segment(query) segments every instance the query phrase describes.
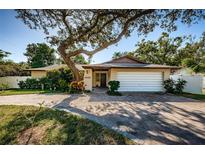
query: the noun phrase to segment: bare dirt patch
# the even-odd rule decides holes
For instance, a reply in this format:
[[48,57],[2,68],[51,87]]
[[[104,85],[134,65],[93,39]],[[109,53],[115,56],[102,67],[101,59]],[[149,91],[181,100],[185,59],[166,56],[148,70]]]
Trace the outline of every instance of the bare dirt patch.
[[18,144],[24,144],[22,145],[31,144],[41,144],[41,142],[45,135],[46,131],[47,130],[49,126],[45,125],[44,126],[40,125],[41,126],[36,126],[32,128],[27,129],[22,132],[18,135],[17,140]]

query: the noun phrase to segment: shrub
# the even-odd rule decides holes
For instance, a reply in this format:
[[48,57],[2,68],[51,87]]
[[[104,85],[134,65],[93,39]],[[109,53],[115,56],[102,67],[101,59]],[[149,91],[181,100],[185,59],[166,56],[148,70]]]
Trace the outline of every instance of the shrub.
[[69,89],[68,84],[73,80],[73,76],[71,70],[63,68],[60,68],[62,69],[50,71],[48,72],[46,77],[44,77],[37,79],[28,79],[25,81],[20,81],[18,84],[21,89],[38,89],[53,90],[64,91],[68,91]]
[[26,89],[26,82],[24,81],[20,81],[19,80],[18,85],[20,88],[21,89]]
[[8,83],[3,83],[1,84],[0,85],[0,90],[5,90],[9,88],[9,87]]
[[58,80],[59,86],[59,88],[63,91],[68,91],[69,90],[68,83],[65,81],[67,80],[61,79]]
[[84,81],[75,81],[71,82],[70,86],[69,84],[70,90],[69,92],[72,93],[77,93],[84,92],[85,88],[85,86]]
[[120,86],[120,82],[118,81],[112,80],[114,81],[110,81],[108,82],[109,88],[109,89],[107,93],[110,95],[118,95],[118,96],[122,94],[118,92],[118,90]]
[[73,76],[71,70],[62,68],[58,70],[49,71],[47,74],[46,81],[44,81],[46,89],[47,88],[53,90],[67,91],[69,89],[68,84],[73,80]]
[[176,94],[181,93],[182,93],[185,85],[187,81],[183,80],[184,79],[179,79],[176,81],[175,81],[172,79],[167,79],[169,80],[165,80],[164,83],[164,87],[166,90],[166,92],[173,93],[178,93]]
[[182,93],[185,85],[186,85],[187,81],[186,81],[182,79],[178,79],[175,85],[175,92],[178,93]]
[[170,93],[174,93],[175,89],[174,88],[175,83],[174,80],[170,79],[166,80],[164,82],[164,87],[166,90],[166,92]]
[[38,80],[38,79],[33,78],[29,78],[27,79],[26,80],[26,89],[41,89],[41,85],[39,81]]

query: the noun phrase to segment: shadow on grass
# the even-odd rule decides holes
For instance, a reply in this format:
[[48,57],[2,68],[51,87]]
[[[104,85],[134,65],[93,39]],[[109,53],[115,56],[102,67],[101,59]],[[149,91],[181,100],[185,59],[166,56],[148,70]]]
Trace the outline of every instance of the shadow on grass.
[[[37,114],[34,124],[34,128],[39,126],[39,131],[42,131],[41,127],[47,125],[45,130],[42,135],[43,135],[42,140],[28,143],[31,144],[89,144],[127,144],[132,143],[128,139],[122,136],[111,130],[104,128],[100,125],[94,122],[67,113],[62,111],[51,109],[45,108]],[[0,125],[0,129],[2,132],[0,135],[0,144],[18,144],[18,137],[21,133],[25,131],[31,127],[30,123],[25,119],[25,115],[28,117],[32,117],[38,109],[36,107],[20,106],[4,106],[6,112],[14,110],[19,110],[17,111],[9,117],[8,112],[3,115],[8,117],[10,121],[5,122]],[[3,111],[3,106],[1,106],[0,110]],[[38,134],[33,133],[34,137]]]

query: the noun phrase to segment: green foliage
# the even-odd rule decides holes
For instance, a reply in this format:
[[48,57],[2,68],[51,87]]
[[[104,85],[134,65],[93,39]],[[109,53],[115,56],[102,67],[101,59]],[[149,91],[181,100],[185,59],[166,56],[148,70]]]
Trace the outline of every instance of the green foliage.
[[28,67],[25,63],[21,62],[23,63],[16,63],[12,61],[3,61],[5,62],[0,62],[0,77],[9,76],[29,76],[30,74],[30,72],[29,71],[25,71],[25,69],[29,68]]
[[51,71],[48,72],[46,77],[41,78],[37,79],[28,79],[25,81],[20,81],[18,84],[21,89],[40,89],[53,90],[64,91],[68,91],[69,89],[68,84],[73,80],[73,76],[71,70],[63,68],[60,69]]
[[118,90],[120,86],[120,82],[118,81],[112,80],[114,81],[110,81],[108,82],[109,88],[109,89],[107,93],[110,95],[121,95],[118,91]]
[[60,68],[62,69],[50,71],[47,74],[47,80],[45,85],[46,89],[48,88],[54,90],[58,90],[67,91],[69,89],[68,85],[73,79],[73,75],[70,69]]
[[175,84],[175,93],[180,94],[182,93],[185,85],[186,85],[187,81],[186,81],[182,79],[178,79],[176,83]]
[[77,64],[88,64],[88,63],[85,59],[83,55],[80,54],[73,57],[73,62]]
[[28,44],[26,49],[26,53],[24,53],[25,57],[26,55],[28,59],[28,64],[33,68],[43,67],[48,66],[54,64],[56,58],[55,55],[55,51],[54,49],[49,47],[47,44],[43,43],[39,43],[35,44],[34,43],[32,44]]
[[120,82],[118,81],[112,80],[114,81],[109,81],[108,84],[109,86],[109,90],[112,92],[114,92],[118,90],[120,86]]
[[3,61],[3,60],[6,56],[7,58],[8,56],[9,55],[12,53],[5,51],[4,51],[0,49],[0,62]]
[[181,65],[181,61],[185,54],[181,48],[183,43],[188,40],[188,37],[179,37],[171,38],[168,33],[162,33],[158,40],[154,41],[147,41],[144,39],[140,42],[137,43],[137,48],[134,52],[134,55],[141,60],[147,62],[147,63],[172,65],[173,66],[179,66]]
[[175,81],[172,79],[167,79],[169,80],[165,80],[164,83],[164,87],[166,90],[166,92],[179,94],[183,92],[184,86],[185,86],[187,81],[183,80],[184,79],[179,79],[176,81]]
[[59,88],[63,91],[68,91],[69,87],[68,88],[68,83],[65,81],[67,80],[61,79],[58,80]]
[[[153,31],[156,27],[160,27],[168,32],[175,31],[177,27],[176,23],[181,23],[190,25],[196,23],[196,21],[203,20],[205,19],[204,10],[198,10],[194,9],[190,10],[159,9],[161,10],[153,9],[124,9],[118,10],[108,9],[94,10],[90,9],[86,10],[59,9],[55,10],[45,10],[37,9],[33,10],[25,9],[16,10],[17,14],[17,18],[21,19],[30,29],[40,29],[44,31],[45,35],[48,39],[51,44],[57,46],[58,51],[63,59],[69,67],[73,70],[74,76],[76,80],[80,80],[80,75],[77,68],[73,64],[72,57],[81,54],[85,54],[90,57],[108,47],[117,43],[124,37],[129,37],[133,31],[137,32],[139,34],[147,34]],[[54,28],[57,33],[51,35],[49,32],[53,30]]]
[[25,81],[20,81],[19,80],[18,85],[20,88],[21,89],[26,89],[27,86]]
[[8,90],[0,91],[0,96],[5,96],[14,95],[18,95],[33,94],[38,94],[51,93],[51,91],[45,90],[39,90],[25,89],[11,89],[13,90]]
[[27,78],[25,82],[26,86],[26,89],[41,89],[41,84],[40,84],[38,79],[32,78],[31,79],[29,78],[28,79]]
[[205,33],[203,33],[201,38],[195,42],[191,36],[177,37],[171,38],[168,33],[162,33],[161,37],[156,41],[147,41],[143,40],[137,44],[137,48],[134,52],[134,55],[141,60],[147,62],[147,63],[160,64],[164,64],[174,66],[181,66],[190,68],[196,73],[200,73],[198,72],[204,73],[205,71]]
[[133,56],[133,52],[114,52],[112,58],[113,59],[119,58],[123,56],[130,55],[128,56]]
[[170,93],[174,93],[175,92],[175,88],[174,87],[175,83],[174,80],[170,79],[166,80],[164,82],[164,87],[166,90],[166,92]]
[[9,88],[9,85],[7,83],[4,83],[0,84],[0,91],[3,90],[5,90]]
[[[94,48],[102,47],[104,42],[111,42],[110,44],[106,45],[103,49],[110,45],[118,42],[122,37],[117,38],[120,35],[128,37],[134,29],[140,34],[146,34],[152,31],[158,26],[169,31],[173,31],[177,29],[176,21],[181,22],[184,24],[192,24],[201,19],[204,19],[204,10],[176,10],[172,9],[168,10],[152,10],[154,9],[146,10],[141,9],[135,10],[114,10],[110,9],[104,10],[70,10],[30,10],[26,10],[16,10],[17,14],[17,18],[20,18],[29,28],[34,29],[43,29],[45,34],[49,35],[49,31],[56,28],[57,32],[56,35],[50,35],[50,42],[53,44],[58,45],[64,41],[67,42],[71,42],[69,48],[70,50],[67,52],[73,52],[73,50],[84,49],[83,47],[89,47]],[[112,43],[113,39],[115,41]]]
[[205,32],[204,32],[199,40],[198,40],[194,42],[187,43],[186,45],[183,49],[184,52],[188,53],[189,56],[185,57],[182,62],[182,64],[184,67],[188,67],[192,69],[195,73],[205,73]]

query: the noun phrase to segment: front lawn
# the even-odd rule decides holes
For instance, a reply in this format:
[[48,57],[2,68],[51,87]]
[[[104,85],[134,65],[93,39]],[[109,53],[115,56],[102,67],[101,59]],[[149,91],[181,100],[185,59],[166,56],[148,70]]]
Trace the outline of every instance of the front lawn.
[[0,96],[12,95],[16,95],[31,94],[40,94],[45,93],[49,93],[52,91],[44,90],[28,90],[30,89],[26,90],[19,89],[16,89],[12,90],[8,90],[0,91]]
[[[28,106],[0,105],[0,144],[53,144],[133,144],[133,142],[125,137],[96,123],[80,117],[70,114],[66,112],[47,108],[43,108],[39,111],[39,107]],[[30,122],[35,117],[34,123]]]
[[179,95],[182,96],[194,99],[198,100],[205,101],[205,94],[195,94],[187,93],[183,93]]

